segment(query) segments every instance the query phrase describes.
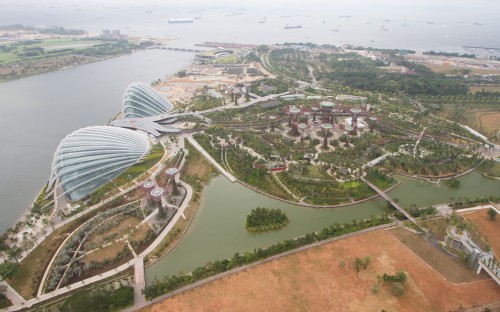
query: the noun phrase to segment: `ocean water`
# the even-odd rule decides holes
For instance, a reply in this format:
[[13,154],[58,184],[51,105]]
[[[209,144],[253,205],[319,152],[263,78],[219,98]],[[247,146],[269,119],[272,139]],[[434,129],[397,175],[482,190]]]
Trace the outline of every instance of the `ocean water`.
[[[60,25],[70,28],[80,28],[93,33],[100,33],[104,29],[117,29],[129,35],[144,35],[171,36],[179,39],[171,44],[180,47],[191,47],[196,43],[207,41],[249,43],[253,44],[293,42],[312,42],[320,44],[348,44],[386,48],[403,48],[419,50],[431,50],[463,51],[462,46],[475,46],[500,48],[499,21],[500,6],[492,1],[477,1],[472,3],[443,0],[434,5],[430,2],[392,1],[368,1],[362,2],[358,1],[340,4],[335,2],[317,1],[318,5],[305,5],[301,7],[295,2],[293,7],[275,6],[245,7],[252,4],[235,1],[234,6],[209,6],[204,2],[198,6],[176,7],[170,2],[163,4],[105,5],[96,5],[62,4],[6,5],[0,10],[0,24]],[[169,24],[167,18],[200,17],[190,24]],[[283,29],[288,24],[299,24],[303,27],[299,29]]]

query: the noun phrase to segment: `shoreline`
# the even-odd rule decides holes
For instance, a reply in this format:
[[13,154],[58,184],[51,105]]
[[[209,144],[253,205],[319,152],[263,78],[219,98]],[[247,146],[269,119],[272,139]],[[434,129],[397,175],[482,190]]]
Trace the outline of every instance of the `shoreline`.
[[90,64],[111,59],[116,58],[134,53],[139,51],[148,50],[145,48],[141,49],[133,50],[128,53],[122,53],[110,56],[106,56],[102,58],[98,58],[92,59],[88,61],[79,63],[72,65],[52,68],[35,72],[28,74],[24,74],[9,78],[0,78],[0,84],[21,79],[48,73],[78,67],[78,66]]

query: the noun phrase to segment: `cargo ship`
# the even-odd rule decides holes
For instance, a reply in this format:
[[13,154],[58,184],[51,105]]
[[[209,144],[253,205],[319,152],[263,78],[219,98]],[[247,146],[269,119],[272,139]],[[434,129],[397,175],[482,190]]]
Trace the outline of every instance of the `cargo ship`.
[[286,24],[288,25],[284,26],[284,29],[293,29],[302,28],[302,25],[296,24],[297,25],[292,25]]
[[194,19],[192,18],[169,18],[168,21],[168,23],[193,23],[194,21]]

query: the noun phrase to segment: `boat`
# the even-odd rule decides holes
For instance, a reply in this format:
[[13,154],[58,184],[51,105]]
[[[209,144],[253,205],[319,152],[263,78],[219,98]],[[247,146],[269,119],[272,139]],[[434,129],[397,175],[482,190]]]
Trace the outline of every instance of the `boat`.
[[195,16],[194,18],[195,20],[199,20],[203,17],[199,16]]
[[284,26],[284,29],[293,29],[302,28],[302,25],[299,24],[293,25],[286,24],[288,25]]
[[144,12],[147,14],[151,14],[153,12],[150,10]]
[[433,25],[435,23],[431,21],[426,21],[427,24]]
[[192,18],[169,18],[168,21],[168,23],[193,23],[194,21],[194,19]]
[[478,22],[474,22],[473,25],[479,26],[483,25],[482,24]]
[[334,32],[338,32],[340,30],[338,29],[331,29],[330,31]]

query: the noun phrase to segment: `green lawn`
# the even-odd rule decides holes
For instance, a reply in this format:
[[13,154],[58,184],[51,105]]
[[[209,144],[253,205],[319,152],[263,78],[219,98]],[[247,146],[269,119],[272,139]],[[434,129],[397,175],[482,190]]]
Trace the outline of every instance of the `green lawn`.
[[12,305],[12,304],[7,298],[2,295],[0,295],[0,309],[3,309],[8,307]]
[[495,161],[491,160],[485,160],[477,169],[482,172],[490,176],[499,177],[500,177],[500,162]]

